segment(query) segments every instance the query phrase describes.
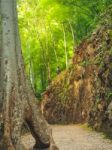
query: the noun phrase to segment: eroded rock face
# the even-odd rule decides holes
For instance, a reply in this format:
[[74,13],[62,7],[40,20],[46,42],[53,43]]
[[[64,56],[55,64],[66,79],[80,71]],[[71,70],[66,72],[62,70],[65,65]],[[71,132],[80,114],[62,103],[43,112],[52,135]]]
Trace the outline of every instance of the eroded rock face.
[[64,71],[59,75],[56,78],[48,88],[46,92],[43,94],[42,109],[43,113],[45,117],[49,123],[66,123],[87,122],[96,129],[107,129],[112,130],[112,73],[112,28],[111,23],[112,9],[109,9],[107,14],[108,18],[104,16],[103,22],[102,20],[100,27],[97,28],[90,38],[83,41],[76,50],[73,58],[73,62],[70,68]]
[[42,109],[45,116],[49,123],[72,123],[76,122],[85,121],[88,115],[88,112],[90,108],[91,104],[92,79],[92,76],[90,76],[86,75],[86,70],[88,73],[91,69],[90,67],[85,69],[81,66],[76,66],[78,67],[71,68],[68,72],[64,72],[62,76],[64,77],[60,78],[60,74],[57,78],[59,79],[56,79],[45,93],[43,97],[44,99],[42,103]]
[[[82,45],[77,50],[73,59],[73,63],[71,67],[66,71],[62,72],[52,83],[48,89],[45,93],[43,97],[42,107],[43,111],[44,114],[49,123],[68,123],[83,122],[87,120],[89,111],[91,107],[93,94],[93,86],[94,70],[94,66],[91,65],[89,61],[89,55],[87,52],[87,50],[89,46],[89,42],[87,41],[83,41]],[[80,48],[83,47],[83,49]]]

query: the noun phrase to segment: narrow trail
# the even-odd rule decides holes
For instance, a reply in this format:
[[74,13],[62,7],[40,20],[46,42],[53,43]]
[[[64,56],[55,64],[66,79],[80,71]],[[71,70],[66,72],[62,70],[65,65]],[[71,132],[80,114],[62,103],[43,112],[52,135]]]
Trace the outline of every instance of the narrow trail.
[[[108,139],[105,139],[103,135],[99,133],[93,131],[89,131],[83,128],[82,126],[78,125],[67,125],[69,126],[54,125],[56,126],[52,126],[53,132],[53,136],[55,141],[57,145],[60,149],[61,150],[112,150],[112,141]],[[31,148],[34,143],[34,140],[31,135],[25,135],[22,139],[22,141],[25,146],[28,150]]]

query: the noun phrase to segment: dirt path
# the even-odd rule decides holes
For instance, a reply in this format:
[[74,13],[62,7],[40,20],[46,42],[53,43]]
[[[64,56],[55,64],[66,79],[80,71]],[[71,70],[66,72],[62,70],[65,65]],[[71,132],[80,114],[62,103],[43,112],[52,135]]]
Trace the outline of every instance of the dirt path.
[[[112,141],[108,140],[109,139],[104,139],[103,135],[100,134],[96,132],[90,131],[88,131],[81,126],[79,125],[70,125],[68,126],[53,126],[53,136],[55,140],[56,143],[60,149],[61,150],[112,150]],[[34,139],[30,136],[32,135],[28,135],[24,137],[23,140],[24,145],[29,149],[31,148],[34,143]]]

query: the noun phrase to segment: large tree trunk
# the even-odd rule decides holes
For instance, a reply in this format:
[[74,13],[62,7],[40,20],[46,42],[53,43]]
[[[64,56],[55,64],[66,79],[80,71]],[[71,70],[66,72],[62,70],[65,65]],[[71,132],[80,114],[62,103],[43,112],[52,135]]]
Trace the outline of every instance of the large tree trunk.
[[21,141],[21,133],[22,127],[24,122],[27,122],[28,125],[31,130],[31,132],[36,141],[36,143],[34,147],[36,149],[45,149],[47,148],[53,150],[59,149],[55,146],[53,139],[52,140],[51,130],[42,115],[40,110],[37,106],[36,99],[30,86],[25,76],[23,60],[21,52],[21,46],[19,37],[18,26],[17,14],[16,5],[16,0],[0,0],[0,11],[2,18],[1,22],[1,26],[2,32],[0,32],[0,87],[0,150],[22,150],[26,149],[22,146]]

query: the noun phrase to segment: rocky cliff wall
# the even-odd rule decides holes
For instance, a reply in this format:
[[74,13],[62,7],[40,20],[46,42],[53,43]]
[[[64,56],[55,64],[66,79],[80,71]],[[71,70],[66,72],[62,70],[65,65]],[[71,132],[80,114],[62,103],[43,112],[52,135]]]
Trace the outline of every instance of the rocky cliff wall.
[[59,74],[51,84],[43,95],[43,100],[41,105],[43,113],[45,117],[49,123],[78,123],[87,122],[96,129],[104,129],[108,130],[112,132],[112,8],[111,5],[106,12],[106,13],[101,16],[101,21],[96,30],[92,33],[90,37],[82,41],[75,51],[72,65],[66,70]]

